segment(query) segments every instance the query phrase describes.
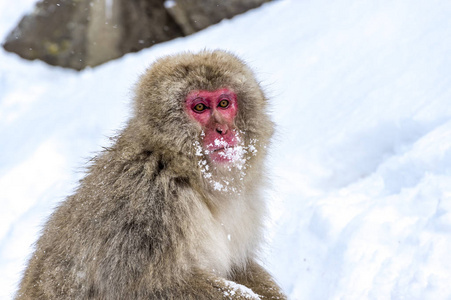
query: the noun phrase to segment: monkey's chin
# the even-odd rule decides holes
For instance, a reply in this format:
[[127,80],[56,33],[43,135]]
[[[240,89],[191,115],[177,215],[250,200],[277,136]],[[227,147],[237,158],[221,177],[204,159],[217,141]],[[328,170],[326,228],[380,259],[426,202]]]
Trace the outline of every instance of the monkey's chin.
[[217,164],[223,165],[224,164],[229,164],[233,162],[233,161],[232,157],[229,157],[224,154],[224,149],[219,149],[209,154],[209,157],[211,161]]
[[221,165],[227,165],[236,163],[242,160],[242,151],[239,150],[243,147],[233,146],[231,147],[219,148],[209,153],[210,160],[215,163]]

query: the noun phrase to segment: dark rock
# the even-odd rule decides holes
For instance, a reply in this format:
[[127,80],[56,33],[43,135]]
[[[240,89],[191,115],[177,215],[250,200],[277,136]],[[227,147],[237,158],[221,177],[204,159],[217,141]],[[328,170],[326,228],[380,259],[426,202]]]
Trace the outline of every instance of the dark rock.
[[250,9],[255,8],[271,0],[206,0],[169,0],[165,2],[166,8],[178,24],[182,29],[184,34],[188,35],[201,30],[224,19],[231,18],[236,15],[245,12]]
[[17,27],[9,34],[3,46],[5,50],[16,53],[24,58],[32,60],[38,58],[52,65],[57,65],[65,67],[70,67],[79,70],[85,66],[86,49],[85,38],[87,30],[88,20],[86,16],[89,9],[89,2],[85,1],[51,0],[46,0],[37,4],[33,12],[22,19]]
[[165,9],[164,5],[164,1],[148,1],[144,0],[136,1],[129,1],[125,0],[122,4],[123,18],[123,22],[122,24],[124,32],[123,38],[120,44],[120,49],[122,53],[135,52],[153,45],[162,42],[178,37],[183,36],[182,30]]
[[5,50],[16,53],[27,60],[40,59],[50,64],[80,70],[88,66],[95,66],[116,58],[130,52],[135,52],[155,44],[193,33],[222,20],[256,7],[270,0],[171,0],[167,1],[161,0],[45,0],[36,4],[35,10],[21,20],[19,24],[7,37],[3,45]]

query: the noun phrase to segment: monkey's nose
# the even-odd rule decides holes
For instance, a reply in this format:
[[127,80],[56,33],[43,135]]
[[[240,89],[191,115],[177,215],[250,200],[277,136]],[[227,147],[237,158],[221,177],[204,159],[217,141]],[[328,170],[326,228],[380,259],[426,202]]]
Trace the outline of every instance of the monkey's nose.
[[227,125],[219,124],[217,124],[216,129],[217,132],[221,135],[223,135],[227,133]]

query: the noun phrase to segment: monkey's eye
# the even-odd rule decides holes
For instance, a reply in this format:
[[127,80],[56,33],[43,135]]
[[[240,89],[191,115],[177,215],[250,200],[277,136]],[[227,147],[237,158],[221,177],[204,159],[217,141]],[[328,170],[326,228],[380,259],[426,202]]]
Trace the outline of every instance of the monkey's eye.
[[203,103],[200,103],[196,104],[193,108],[193,110],[197,112],[201,112],[205,110],[207,108],[206,105],[203,104]]
[[222,100],[220,101],[218,106],[222,108],[224,108],[228,107],[229,103],[229,101],[224,99],[225,100]]

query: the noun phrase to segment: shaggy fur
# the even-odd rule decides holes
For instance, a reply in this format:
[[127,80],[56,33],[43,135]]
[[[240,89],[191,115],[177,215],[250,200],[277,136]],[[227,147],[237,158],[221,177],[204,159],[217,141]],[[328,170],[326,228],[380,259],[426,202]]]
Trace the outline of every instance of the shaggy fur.
[[[267,101],[252,73],[244,63],[232,55],[221,51],[204,51],[197,54],[186,53],[160,59],[151,66],[137,84],[133,116],[112,146],[98,155],[93,161],[75,194],[67,198],[51,216],[36,244],[36,249],[30,260],[16,297],[23,299],[245,299],[246,295],[232,290],[225,280],[235,281],[248,287],[266,299],[285,299],[284,295],[268,273],[257,262],[257,252],[260,241],[265,206],[259,193],[263,180],[263,161],[266,154],[266,147],[273,132],[273,124],[266,113]],[[184,112],[184,99],[190,90],[215,90],[224,86],[237,94],[239,110],[234,124],[241,132],[245,144],[256,141],[257,154],[248,157],[246,176],[237,184],[238,193],[216,191],[202,173],[194,144],[201,139],[201,127]],[[212,176],[222,176],[219,171]]]

